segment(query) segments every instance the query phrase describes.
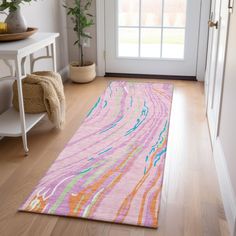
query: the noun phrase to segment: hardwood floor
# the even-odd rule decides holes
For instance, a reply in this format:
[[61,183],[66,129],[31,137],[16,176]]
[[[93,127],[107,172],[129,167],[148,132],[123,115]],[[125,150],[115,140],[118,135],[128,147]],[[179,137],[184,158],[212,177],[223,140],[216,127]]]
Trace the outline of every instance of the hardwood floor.
[[5,138],[0,141],[0,236],[14,236],[21,235],[25,236],[50,235],[57,236],[62,235],[95,236],[196,236],[204,235],[209,236],[229,235],[218,184],[211,148],[204,106],[203,84],[198,82],[184,81],[170,81],[139,79],[126,79],[133,81],[145,81],[171,83],[175,85],[167,156],[159,222],[160,228],[156,230],[137,227],[84,220],[16,212],[18,207],[22,204],[34,187],[43,176],[52,163],[57,157],[76,130],[81,124],[87,112],[107,86],[108,78],[98,78],[93,83],[81,85],[69,83],[65,84],[65,89],[67,101],[67,121],[63,131],[56,131],[46,119],[39,123],[29,134],[29,141],[30,153],[28,158],[24,157],[20,138]]

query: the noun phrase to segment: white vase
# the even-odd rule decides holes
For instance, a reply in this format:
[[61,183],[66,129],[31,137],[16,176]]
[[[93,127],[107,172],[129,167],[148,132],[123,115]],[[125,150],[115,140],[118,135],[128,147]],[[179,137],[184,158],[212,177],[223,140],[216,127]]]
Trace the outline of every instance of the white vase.
[[7,24],[8,33],[18,33],[25,32],[27,31],[27,27],[25,19],[21,12],[21,9],[19,8],[16,9],[18,10],[10,12],[5,21]]

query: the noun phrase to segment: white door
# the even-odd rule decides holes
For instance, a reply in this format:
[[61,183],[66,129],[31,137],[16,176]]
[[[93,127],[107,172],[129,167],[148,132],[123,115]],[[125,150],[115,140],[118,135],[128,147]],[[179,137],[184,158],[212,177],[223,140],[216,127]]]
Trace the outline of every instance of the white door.
[[201,0],[105,0],[105,20],[106,42],[106,73],[113,73],[148,74],[165,75],[196,76],[199,31]]
[[218,133],[218,127],[219,121],[221,100],[222,96],[222,92],[224,76],[225,60],[225,55],[226,51],[228,30],[229,14],[229,2],[226,0],[213,0],[211,17],[209,22],[210,30],[209,48],[208,55],[208,61],[207,68],[206,72],[205,85],[207,100],[207,114],[209,123],[209,127],[212,141],[214,141]]

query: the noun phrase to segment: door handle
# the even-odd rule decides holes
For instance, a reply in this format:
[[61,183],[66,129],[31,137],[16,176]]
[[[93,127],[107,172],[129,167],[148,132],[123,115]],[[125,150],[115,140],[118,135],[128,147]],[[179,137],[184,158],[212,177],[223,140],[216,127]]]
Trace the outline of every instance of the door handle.
[[214,22],[211,20],[208,21],[208,26],[211,28],[216,27],[214,28],[218,29],[218,21]]

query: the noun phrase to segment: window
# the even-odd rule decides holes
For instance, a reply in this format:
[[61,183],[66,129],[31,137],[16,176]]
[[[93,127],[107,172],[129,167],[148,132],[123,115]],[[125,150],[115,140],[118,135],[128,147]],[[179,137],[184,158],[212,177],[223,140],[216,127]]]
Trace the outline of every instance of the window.
[[184,57],[185,36],[186,18],[187,0],[117,0],[118,8],[118,57],[150,58],[164,58],[183,59]]

